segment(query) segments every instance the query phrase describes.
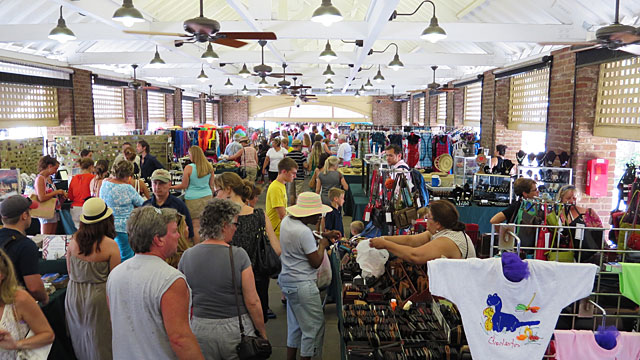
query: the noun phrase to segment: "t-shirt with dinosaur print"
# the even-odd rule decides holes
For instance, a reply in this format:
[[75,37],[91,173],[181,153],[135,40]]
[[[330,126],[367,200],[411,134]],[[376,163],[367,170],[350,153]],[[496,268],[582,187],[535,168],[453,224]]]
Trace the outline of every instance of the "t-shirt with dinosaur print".
[[438,259],[428,262],[429,287],[432,295],[444,297],[456,304],[459,310],[473,359],[509,360],[520,359],[542,359],[554,330],[559,314],[563,308],[575,301],[589,296],[593,288],[597,266],[590,264],[579,264],[534,260],[527,260],[530,276],[518,282],[511,282],[503,275],[501,258],[479,259],[464,260]]

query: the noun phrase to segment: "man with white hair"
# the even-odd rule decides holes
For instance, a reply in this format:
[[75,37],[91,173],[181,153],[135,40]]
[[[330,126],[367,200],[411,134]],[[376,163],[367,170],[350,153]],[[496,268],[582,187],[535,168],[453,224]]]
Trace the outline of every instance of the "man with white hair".
[[227,145],[226,149],[225,147],[224,155],[231,156],[235,154],[239,151],[242,150],[242,146],[239,141],[242,136],[238,133],[236,133],[233,137],[233,142]]
[[347,139],[347,135],[343,134],[341,134],[338,139],[339,146],[337,154],[337,157],[341,159],[342,163],[346,166],[350,166],[350,161],[352,157],[352,151],[351,146],[348,142]]

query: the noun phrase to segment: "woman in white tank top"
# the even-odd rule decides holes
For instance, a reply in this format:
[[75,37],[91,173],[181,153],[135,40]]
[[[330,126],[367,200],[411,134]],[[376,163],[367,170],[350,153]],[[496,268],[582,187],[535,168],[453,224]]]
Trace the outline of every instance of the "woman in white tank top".
[[459,215],[454,205],[446,199],[430,202],[430,213],[427,217],[427,231],[421,234],[409,235],[387,236],[371,239],[370,245],[378,249],[386,249],[398,257],[416,264],[424,264],[430,260],[443,257],[451,259],[464,259],[477,257],[474,246],[468,235],[464,232],[465,224],[459,221]]

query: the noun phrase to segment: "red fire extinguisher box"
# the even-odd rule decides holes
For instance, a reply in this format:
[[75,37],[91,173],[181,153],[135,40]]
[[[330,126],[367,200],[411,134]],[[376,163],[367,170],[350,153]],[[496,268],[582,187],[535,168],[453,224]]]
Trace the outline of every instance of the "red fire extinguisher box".
[[608,172],[609,160],[605,159],[592,159],[587,162],[587,171],[586,194],[592,197],[603,197],[607,195]]

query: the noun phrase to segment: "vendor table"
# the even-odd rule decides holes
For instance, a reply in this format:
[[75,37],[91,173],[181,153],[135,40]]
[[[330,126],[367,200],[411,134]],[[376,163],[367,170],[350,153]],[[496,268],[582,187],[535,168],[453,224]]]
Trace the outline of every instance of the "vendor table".
[[[360,196],[364,196],[364,192],[362,182],[362,176],[358,174],[359,175],[343,175],[349,187],[345,194],[344,214],[348,216],[353,216],[355,202],[354,198]],[[360,218],[356,220],[361,220]]]
[[240,168],[236,167],[237,168],[219,168],[215,170],[214,174],[221,174],[227,172],[233,172],[237,174],[239,174]]
[[480,234],[487,233],[491,233],[491,228],[490,219],[497,213],[505,209],[504,207],[486,206],[480,206],[473,204],[469,206],[456,207],[460,215],[460,221],[464,223],[473,223],[479,225],[479,230]]
[[[42,306],[42,310],[49,323],[54,331],[55,337],[48,359],[67,359],[76,360],[71,340],[68,335],[65,314],[65,305],[66,287],[55,291],[49,298],[49,302],[46,305]],[[41,274],[54,273],[67,274],[66,260],[64,258],[56,260],[39,260],[39,269]]]

